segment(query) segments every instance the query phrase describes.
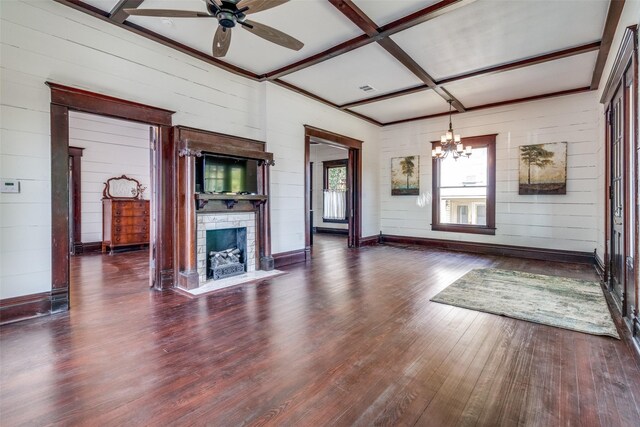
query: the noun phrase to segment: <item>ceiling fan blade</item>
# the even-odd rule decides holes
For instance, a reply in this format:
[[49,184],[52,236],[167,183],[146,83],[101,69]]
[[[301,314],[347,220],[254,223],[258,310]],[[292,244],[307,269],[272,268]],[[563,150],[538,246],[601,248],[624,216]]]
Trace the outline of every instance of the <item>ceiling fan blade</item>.
[[290,0],[242,0],[237,4],[238,10],[246,7],[250,8],[244,14],[250,14],[255,13],[279,6],[288,2]]
[[218,26],[213,41],[212,56],[217,57],[224,57],[226,54],[229,48],[231,40],[231,28],[225,28],[221,26]]
[[254,21],[244,20],[244,24],[248,24],[254,28],[242,25],[247,30],[260,37],[271,42],[296,51],[301,49],[304,45],[302,42],[274,28]]
[[129,8],[124,10],[128,15],[137,16],[159,17],[182,18],[214,17],[204,12],[194,11],[179,10],[159,9],[145,9]]

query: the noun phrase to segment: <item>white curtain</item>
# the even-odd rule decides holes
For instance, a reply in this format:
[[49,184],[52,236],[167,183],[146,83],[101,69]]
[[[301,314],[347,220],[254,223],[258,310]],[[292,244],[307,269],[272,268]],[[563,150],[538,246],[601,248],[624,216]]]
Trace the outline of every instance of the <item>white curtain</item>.
[[346,191],[328,190],[324,190],[323,219],[342,220],[346,219]]

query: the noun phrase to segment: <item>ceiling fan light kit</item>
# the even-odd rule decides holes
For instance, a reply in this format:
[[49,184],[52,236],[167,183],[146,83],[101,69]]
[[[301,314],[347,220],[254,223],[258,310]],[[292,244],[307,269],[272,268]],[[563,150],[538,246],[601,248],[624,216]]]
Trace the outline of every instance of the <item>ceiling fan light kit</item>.
[[204,0],[207,8],[207,13],[195,11],[159,9],[123,9],[127,14],[133,16],[159,17],[166,18],[216,18],[219,25],[214,36],[212,48],[212,56],[217,57],[225,56],[229,48],[231,40],[231,30],[238,24],[257,36],[275,44],[294,50],[299,50],[305,45],[293,37],[269,26],[245,19],[247,14],[255,13],[287,3],[290,0],[223,0]]

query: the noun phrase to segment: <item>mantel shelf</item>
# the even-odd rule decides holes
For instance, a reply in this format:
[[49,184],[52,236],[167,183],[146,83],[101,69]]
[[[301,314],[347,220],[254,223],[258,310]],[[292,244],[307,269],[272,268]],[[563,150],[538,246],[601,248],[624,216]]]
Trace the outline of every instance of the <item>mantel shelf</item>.
[[252,201],[266,201],[269,196],[263,195],[239,194],[216,194],[196,193],[195,196],[197,200],[221,200]]
[[218,201],[223,203],[227,209],[233,209],[236,204],[250,204],[255,210],[261,205],[267,202],[269,196],[263,195],[237,194],[216,194],[196,193],[195,196],[197,203],[198,210],[201,210],[210,202]]

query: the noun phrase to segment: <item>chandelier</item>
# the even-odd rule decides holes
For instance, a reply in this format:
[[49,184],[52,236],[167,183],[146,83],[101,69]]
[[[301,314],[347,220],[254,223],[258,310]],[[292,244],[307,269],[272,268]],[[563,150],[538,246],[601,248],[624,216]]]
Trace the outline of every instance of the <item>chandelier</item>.
[[451,152],[453,158],[457,160],[459,157],[464,156],[469,157],[472,153],[472,147],[470,146],[464,147],[461,141],[461,138],[459,134],[454,134],[451,121],[452,107],[452,100],[449,100],[449,129],[445,134],[441,136],[440,145],[435,147],[432,151],[432,158],[443,159]]

